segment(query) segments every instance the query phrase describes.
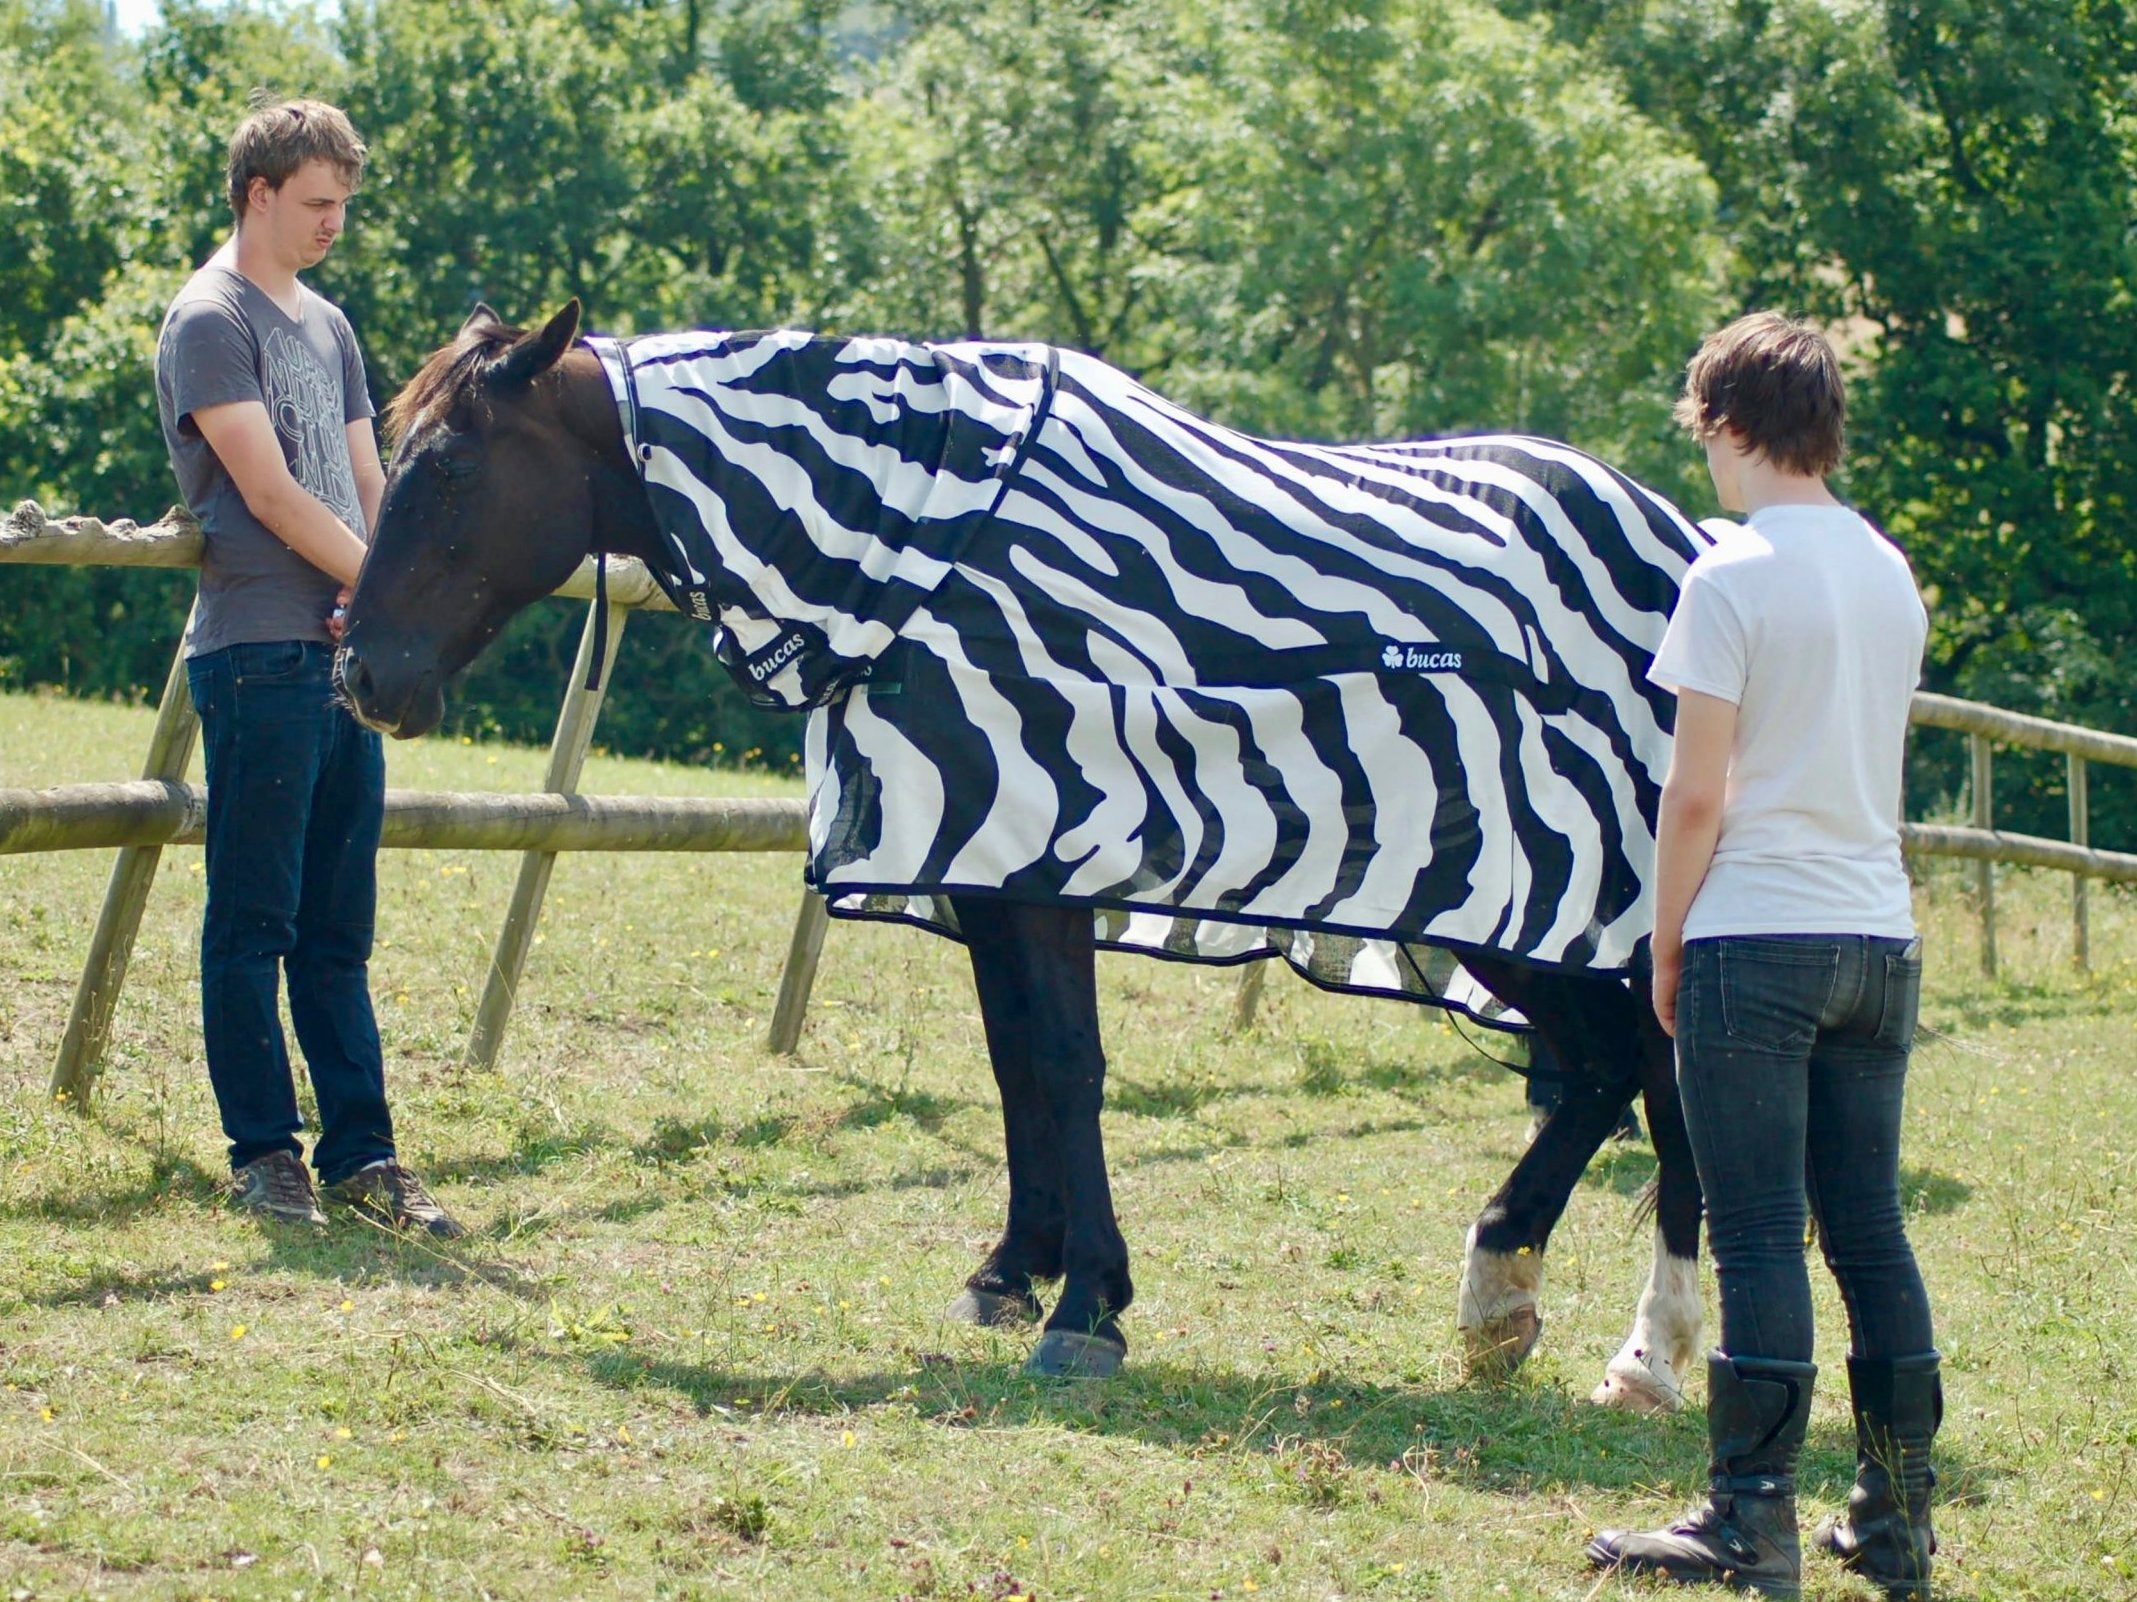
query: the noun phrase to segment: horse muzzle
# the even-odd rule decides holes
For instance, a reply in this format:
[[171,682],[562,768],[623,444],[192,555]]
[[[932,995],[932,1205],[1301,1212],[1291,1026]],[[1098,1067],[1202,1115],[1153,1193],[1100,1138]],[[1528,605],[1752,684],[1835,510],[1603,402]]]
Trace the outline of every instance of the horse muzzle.
[[335,657],[334,680],[341,699],[359,723],[374,731],[405,740],[430,732],[443,719],[444,699],[435,668],[412,664],[405,653],[377,659],[346,640]]

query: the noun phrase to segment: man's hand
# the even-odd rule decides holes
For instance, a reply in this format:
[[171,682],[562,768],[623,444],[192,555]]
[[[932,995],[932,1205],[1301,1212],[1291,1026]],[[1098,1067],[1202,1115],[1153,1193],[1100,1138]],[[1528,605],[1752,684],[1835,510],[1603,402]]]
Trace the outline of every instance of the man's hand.
[[338,645],[341,641],[346,629],[346,609],[353,595],[353,586],[344,584],[337,593],[334,605],[326,620],[326,627],[332,641]]

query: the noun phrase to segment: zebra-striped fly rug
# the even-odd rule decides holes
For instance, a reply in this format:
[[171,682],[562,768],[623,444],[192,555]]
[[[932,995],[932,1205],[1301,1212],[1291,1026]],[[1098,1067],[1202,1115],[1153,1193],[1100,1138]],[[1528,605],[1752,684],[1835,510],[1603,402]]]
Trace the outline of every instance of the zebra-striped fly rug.
[[1102,943],[1195,960],[1236,961],[1277,951],[1323,986],[1411,996],[1490,1015],[1449,955],[1473,947],[1567,968],[1621,971],[1650,927],[1654,818],[1669,751],[1670,699],[1643,678],[1685,570],[1707,538],[1670,505],[1588,456],[1543,440],[1501,436],[1345,447],[1267,442],[1197,418],[1092,357],[1030,344],[924,344],[775,332],[595,340],[671,558],[655,576],[683,611],[719,625],[714,649],[758,704],[814,709],[807,740],[812,881],[838,915],[905,919],[955,934],[948,891],[1093,907]]

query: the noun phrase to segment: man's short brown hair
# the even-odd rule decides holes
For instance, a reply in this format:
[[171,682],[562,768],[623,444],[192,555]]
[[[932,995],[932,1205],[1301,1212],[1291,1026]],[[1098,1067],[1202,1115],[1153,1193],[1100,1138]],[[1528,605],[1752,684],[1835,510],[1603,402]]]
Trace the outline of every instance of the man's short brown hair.
[[334,165],[353,189],[361,179],[368,149],[344,111],[319,100],[297,100],[258,103],[233,134],[229,146],[228,199],[234,214],[241,222],[246,213],[252,178],[262,178],[276,191],[309,160],[324,159]]
[[1690,363],[1683,394],[1674,407],[1675,420],[1702,441],[1730,428],[1743,437],[1747,445],[1783,471],[1822,479],[1839,467],[1844,451],[1845,395],[1837,356],[1826,338],[1809,324],[1770,310],[1749,314],[1706,338]]

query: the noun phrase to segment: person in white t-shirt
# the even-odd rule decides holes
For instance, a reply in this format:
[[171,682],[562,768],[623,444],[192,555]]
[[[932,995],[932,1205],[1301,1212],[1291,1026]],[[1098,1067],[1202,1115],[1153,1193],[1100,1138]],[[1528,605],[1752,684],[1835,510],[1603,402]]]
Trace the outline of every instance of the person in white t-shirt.
[[1817,1542],[1896,1599],[1929,1596],[1931,1445],[1943,1405],[1927,1295],[1903,1225],[1898,1160],[1904,1084],[1916,1023],[1921,967],[1899,837],[1903,741],[1926,633],[1926,613],[1904,555],[1826,487],[1843,454],[1844,392],[1834,351],[1814,328],[1764,311],[1711,335],[1692,361],[1676,417],[1703,444],[1721,505],[1748,518],[1692,564],[1649,676],[1678,696],[1674,752],[1660,807],[1653,991],[1657,1014],[1675,1040],[1680,1091],[1704,1193],[1721,1302],[1722,1349],[1709,1355],[1710,1492],[1707,1501],[1667,1530],[1601,1533],[1587,1548],[1595,1564],[1796,1598],[1801,1580],[1794,1477],[1814,1384],[1812,1301],[1803,1245],[1808,1208],[1847,1309],[1859,1472],[1846,1516],[1821,1531]]

